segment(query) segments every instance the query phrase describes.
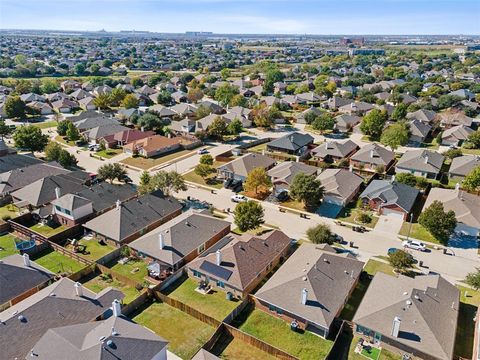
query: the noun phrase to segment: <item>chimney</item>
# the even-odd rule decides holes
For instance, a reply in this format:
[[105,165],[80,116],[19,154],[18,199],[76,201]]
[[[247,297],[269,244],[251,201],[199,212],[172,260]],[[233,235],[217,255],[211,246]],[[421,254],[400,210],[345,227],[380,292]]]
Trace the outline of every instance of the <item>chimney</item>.
[[393,321],[392,332],[392,336],[397,337],[398,337],[400,329],[401,320],[400,317],[396,316]]
[[221,252],[222,251],[218,250],[216,252],[216,264],[217,266],[221,266],[222,261],[222,257]]
[[29,255],[26,253],[24,253],[23,256],[23,260],[24,264],[26,267],[30,267],[30,262]]
[[122,315],[121,310],[121,305],[119,301],[120,300],[115,299],[112,303],[112,306],[113,316],[118,317]]
[[61,191],[59,187],[56,187],[55,189],[55,193],[56,199],[59,199],[61,196]]
[[349,166],[349,171],[352,172],[353,172],[353,166],[351,163]]
[[83,295],[83,288],[81,283],[77,282],[74,285],[76,294],[78,297],[82,297]]
[[119,200],[117,200],[116,203],[116,209],[119,209],[121,205],[121,201]]
[[428,155],[426,155],[424,159],[425,164],[427,164],[429,159]]
[[374,149],[370,150],[370,158],[374,158],[374,150],[372,150]]
[[395,175],[392,175],[390,182],[393,183],[395,182]]
[[330,148],[328,147],[329,145],[327,141],[325,143],[325,149],[326,149]]
[[308,290],[305,288],[303,288],[301,292],[301,303],[302,305],[306,305],[308,293]]
[[165,245],[164,244],[164,237],[163,233],[159,233],[158,239],[159,241],[159,245],[160,249],[163,249]]
[[456,183],[455,186],[455,190],[457,190],[457,192],[460,188],[460,183]]

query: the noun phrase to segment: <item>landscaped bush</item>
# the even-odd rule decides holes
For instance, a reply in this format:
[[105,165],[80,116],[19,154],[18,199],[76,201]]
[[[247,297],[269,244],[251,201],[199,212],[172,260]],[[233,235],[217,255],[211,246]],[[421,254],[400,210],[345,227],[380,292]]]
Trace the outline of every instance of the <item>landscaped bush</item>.
[[365,224],[370,223],[372,220],[372,216],[369,214],[365,212],[361,212],[358,217],[358,221]]

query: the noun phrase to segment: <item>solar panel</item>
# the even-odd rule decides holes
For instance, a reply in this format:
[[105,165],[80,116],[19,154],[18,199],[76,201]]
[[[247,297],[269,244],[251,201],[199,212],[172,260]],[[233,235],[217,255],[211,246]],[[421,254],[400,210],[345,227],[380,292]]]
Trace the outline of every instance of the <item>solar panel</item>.
[[232,271],[223,268],[219,266],[208,261],[204,261],[199,268],[209,273],[214,276],[218,277],[224,280],[228,280],[231,275],[232,275]]

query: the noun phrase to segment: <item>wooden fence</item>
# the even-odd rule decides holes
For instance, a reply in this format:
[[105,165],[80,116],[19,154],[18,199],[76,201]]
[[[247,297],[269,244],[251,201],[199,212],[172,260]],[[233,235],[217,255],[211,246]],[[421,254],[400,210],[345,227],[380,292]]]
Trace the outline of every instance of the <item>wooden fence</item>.
[[249,303],[253,303],[254,302],[251,295],[249,293],[236,308],[229,314],[224,318],[223,322],[227,324],[231,324],[236,317],[242,312]]
[[71,280],[76,282],[85,277],[88,276],[93,273],[97,270],[96,264],[94,263],[90,264],[76,272],[69,275],[68,278]]
[[125,247],[126,247],[125,245],[118,248],[117,248],[111,252],[96,260],[96,264],[97,263],[101,265],[105,265],[111,262],[120,257],[123,249]]
[[335,337],[335,339],[331,349],[330,350],[328,354],[325,358],[325,360],[335,360],[340,358],[342,353],[346,351],[348,355],[348,349],[341,348],[344,344],[341,343],[342,335],[344,332],[348,335],[352,335],[353,331],[352,326],[354,325],[351,323],[346,321],[342,321],[342,322]]

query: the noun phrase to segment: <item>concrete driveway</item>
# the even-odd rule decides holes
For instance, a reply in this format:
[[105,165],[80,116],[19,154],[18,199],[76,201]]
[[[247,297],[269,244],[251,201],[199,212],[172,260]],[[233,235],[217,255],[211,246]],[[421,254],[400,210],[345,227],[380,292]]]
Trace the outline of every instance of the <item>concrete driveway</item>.
[[374,231],[378,231],[387,232],[391,234],[398,234],[401,228],[403,223],[403,219],[401,217],[393,215],[381,215],[374,229]]

